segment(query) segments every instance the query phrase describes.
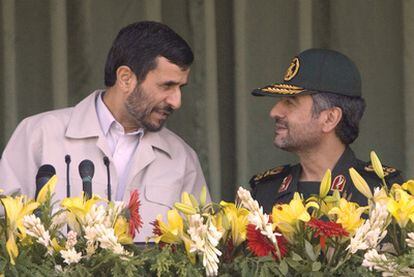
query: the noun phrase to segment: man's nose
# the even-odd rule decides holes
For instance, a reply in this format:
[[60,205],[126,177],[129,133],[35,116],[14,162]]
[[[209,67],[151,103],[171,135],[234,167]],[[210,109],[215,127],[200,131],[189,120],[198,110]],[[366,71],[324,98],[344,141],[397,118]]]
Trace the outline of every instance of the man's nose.
[[181,89],[179,88],[177,88],[169,95],[168,96],[166,99],[167,104],[169,104],[171,108],[172,108],[175,110],[179,109],[181,106]]
[[283,117],[283,108],[281,102],[277,101],[270,111],[269,116],[274,119]]

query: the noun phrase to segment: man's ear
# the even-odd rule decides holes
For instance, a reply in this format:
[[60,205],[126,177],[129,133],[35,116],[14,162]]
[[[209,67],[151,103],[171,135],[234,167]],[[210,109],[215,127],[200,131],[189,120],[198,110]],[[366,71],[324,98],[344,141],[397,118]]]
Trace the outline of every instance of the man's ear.
[[342,118],[342,109],[338,107],[334,107],[323,111],[322,113],[324,113],[323,122],[323,126],[322,130],[325,132],[330,132],[334,130],[339,123]]
[[117,79],[116,78],[116,83],[121,90],[126,92],[127,93],[131,92],[135,88],[137,81],[136,75],[134,73],[130,68],[130,67],[124,65],[119,67],[116,71],[116,75]]

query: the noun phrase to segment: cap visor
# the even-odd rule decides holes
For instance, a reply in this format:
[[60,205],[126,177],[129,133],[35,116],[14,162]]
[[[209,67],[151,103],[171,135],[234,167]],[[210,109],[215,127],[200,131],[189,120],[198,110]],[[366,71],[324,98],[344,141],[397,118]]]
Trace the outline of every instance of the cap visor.
[[256,89],[251,92],[253,96],[275,96],[292,95],[296,95],[306,91],[304,88],[286,84],[275,84],[264,87]]

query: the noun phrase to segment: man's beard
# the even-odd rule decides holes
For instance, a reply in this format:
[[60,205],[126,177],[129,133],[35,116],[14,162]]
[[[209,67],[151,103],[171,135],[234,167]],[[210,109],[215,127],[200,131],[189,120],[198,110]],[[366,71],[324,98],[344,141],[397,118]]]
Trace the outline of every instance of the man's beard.
[[284,136],[281,138],[277,139],[278,134],[275,134],[274,141],[274,145],[279,148],[286,151],[291,152],[296,152],[306,150],[313,147],[319,143],[320,137],[313,127],[312,123],[308,124],[304,124],[300,126],[292,126],[287,122],[277,119],[276,122],[277,125],[282,125],[286,130]]
[[[174,110],[172,107],[167,104],[159,104],[155,106],[151,103],[151,99],[148,94],[144,91],[140,85],[137,85],[134,91],[128,97],[125,103],[125,107],[132,119],[136,122],[137,126],[141,127],[148,131],[155,132],[161,130],[165,123],[168,116],[172,114]],[[167,118],[156,122],[151,121],[151,112],[159,112],[167,114]]]

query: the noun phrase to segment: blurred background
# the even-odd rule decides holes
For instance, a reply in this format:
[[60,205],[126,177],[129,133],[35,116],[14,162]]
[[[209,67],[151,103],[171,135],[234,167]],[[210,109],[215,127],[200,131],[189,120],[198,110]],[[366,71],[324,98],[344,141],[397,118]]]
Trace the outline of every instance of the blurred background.
[[169,119],[168,127],[183,137],[198,153],[214,200],[233,200],[235,189],[240,185],[246,185],[253,174],[281,165],[296,162],[295,156],[272,147],[273,123],[267,114],[275,102],[275,98],[250,96],[251,89],[281,80],[293,56],[305,49],[315,47],[335,49],[351,57],[361,71],[363,82],[363,93],[368,105],[362,122],[360,138],[351,146],[362,160],[368,160],[370,151],[375,150],[384,163],[401,169],[406,177],[414,177],[414,79],[412,73],[414,69],[414,1],[410,0],[308,0],[288,1],[254,0],[121,0],[0,0],[0,151],[2,151],[18,122],[27,116],[48,110],[74,105],[94,90],[103,87],[103,70],[107,53],[119,29],[132,22],[143,20],[156,20],[167,24],[186,39],[193,48],[195,59],[189,84],[184,90],[182,108]]

